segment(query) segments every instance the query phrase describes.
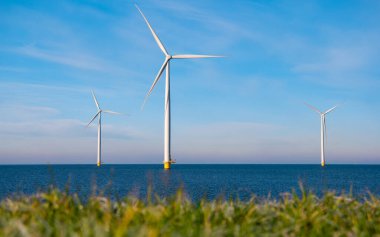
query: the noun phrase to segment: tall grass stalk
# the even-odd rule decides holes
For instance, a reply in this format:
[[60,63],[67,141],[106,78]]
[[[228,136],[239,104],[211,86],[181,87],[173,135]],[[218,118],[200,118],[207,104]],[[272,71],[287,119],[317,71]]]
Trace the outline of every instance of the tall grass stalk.
[[93,196],[83,203],[77,195],[55,189],[40,193],[35,195],[15,197],[2,200],[0,204],[0,236],[380,236],[380,199],[370,194],[367,198],[359,200],[349,195],[336,195],[332,193],[327,193],[320,197],[303,190],[299,196],[295,192],[285,195],[279,199],[259,200],[253,197],[247,202],[236,200],[225,200],[219,199],[212,201],[203,200],[199,202],[191,202],[180,189],[173,197],[163,199],[150,194],[148,201],[132,197],[126,197],[115,201],[102,196]]

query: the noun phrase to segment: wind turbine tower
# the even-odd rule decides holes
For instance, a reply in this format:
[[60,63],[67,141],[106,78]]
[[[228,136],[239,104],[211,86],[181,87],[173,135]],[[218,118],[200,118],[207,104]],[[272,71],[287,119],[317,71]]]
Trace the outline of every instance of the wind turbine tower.
[[321,166],[324,167],[325,165],[325,139],[327,136],[326,119],[326,115],[331,112],[337,108],[337,106],[335,106],[331,108],[324,112],[322,112],[313,106],[309,104],[305,103],[308,107],[316,112],[320,115],[321,121]]
[[101,166],[102,162],[101,157],[101,123],[102,113],[116,114],[120,114],[121,113],[111,111],[109,110],[102,110],[100,107],[96,97],[93,91],[92,90],[92,95],[96,106],[98,110],[94,117],[91,120],[87,125],[87,128],[98,116],[98,138],[97,157],[97,165],[98,167]]
[[137,5],[135,5],[138,10],[144,19],[152,34],[156,42],[161,50],[165,56],[165,59],[152,85],[145,98],[144,105],[146,101],[150,95],[156,84],[159,80],[164,70],[166,69],[166,79],[165,98],[165,102],[164,106],[165,111],[164,134],[164,169],[170,169],[171,164],[174,163],[171,158],[171,122],[170,99],[170,63],[172,59],[181,59],[204,58],[217,58],[223,56],[207,55],[196,55],[192,54],[172,55],[168,53],[168,52],[160,40],[143,13]]

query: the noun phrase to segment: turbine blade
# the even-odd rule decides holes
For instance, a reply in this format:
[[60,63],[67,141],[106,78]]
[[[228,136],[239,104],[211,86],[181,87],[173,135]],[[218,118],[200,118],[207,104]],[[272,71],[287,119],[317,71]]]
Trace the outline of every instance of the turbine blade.
[[151,26],[147,19],[143,13],[137,5],[136,3],[135,6],[138,10],[144,19],[150,30],[152,34],[158,45],[162,51],[165,55],[168,55],[168,52],[167,51],[160,40],[155,32]]
[[183,55],[176,55],[172,56],[172,58],[179,59],[183,59],[200,58],[219,58],[224,57],[226,56],[210,55],[197,55],[189,54],[185,54]]
[[311,109],[315,111],[320,114],[322,114],[322,112],[318,110],[318,109],[313,106],[309,104],[304,102],[304,104],[310,108]]
[[101,112],[100,110],[91,120],[87,125],[87,127],[92,123]]
[[121,113],[108,110],[104,110],[101,112],[112,114],[121,115]]
[[151,87],[150,88],[150,89],[145,97],[142,107],[142,109],[143,109],[146,102],[152,91],[159,80],[163,72],[166,67],[167,64],[170,59],[165,59],[165,60],[158,73]]
[[334,110],[339,106],[337,105],[331,108],[325,112],[323,113],[326,114],[333,111]]
[[92,89],[91,93],[92,91],[92,95],[95,103],[98,109],[99,111],[100,109],[100,108],[96,97]]

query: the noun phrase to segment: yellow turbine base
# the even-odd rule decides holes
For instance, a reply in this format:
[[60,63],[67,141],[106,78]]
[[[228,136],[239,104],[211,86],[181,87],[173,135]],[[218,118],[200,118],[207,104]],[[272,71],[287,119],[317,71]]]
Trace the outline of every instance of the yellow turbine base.
[[99,168],[101,164],[99,163],[97,163],[97,165]]
[[164,162],[164,169],[170,169],[171,163],[172,162]]
[[325,165],[325,163],[321,163],[321,166],[324,167]]

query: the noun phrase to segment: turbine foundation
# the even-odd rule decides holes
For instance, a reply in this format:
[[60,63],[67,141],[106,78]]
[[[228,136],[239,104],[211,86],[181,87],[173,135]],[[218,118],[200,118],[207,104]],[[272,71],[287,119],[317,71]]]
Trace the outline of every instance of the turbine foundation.
[[171,163],[169,160],[168,162],[164,162],[164,169],[170,169],[171,165]]

